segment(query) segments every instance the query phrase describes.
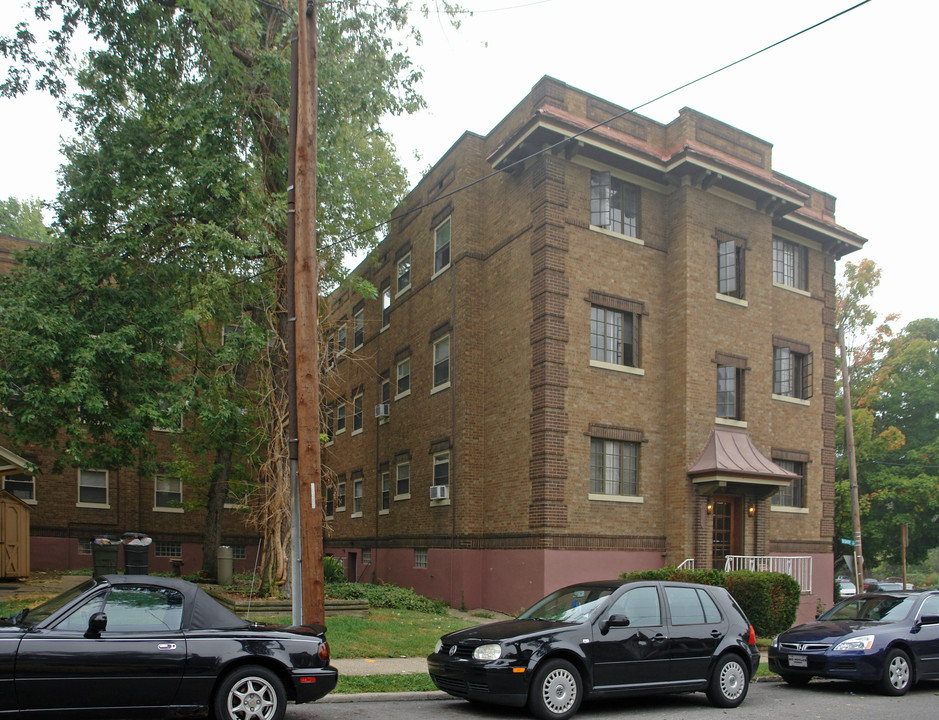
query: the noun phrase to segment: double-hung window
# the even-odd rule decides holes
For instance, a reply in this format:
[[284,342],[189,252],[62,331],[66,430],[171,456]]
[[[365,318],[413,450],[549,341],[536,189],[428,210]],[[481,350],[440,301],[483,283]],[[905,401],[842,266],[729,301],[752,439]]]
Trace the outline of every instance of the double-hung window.
[[345,432],[346,428],[347,408],[344,400],[340,400],[336,408],[336,435],[341,434]]
[[382,325],[381,330],[383,331],[390,326],[391,298],[391,290],[390,285],[386,284],[381,290],[382,312]]
[[448,486],[450,474],[450,451],[445,451],[434,454],[433,459],[433,485],[438,486]]
[[[34,475],[25,472],[6,475],[2,477],[2,488],[14,496],[31,504],[35,503],[36,499],[36,487]],[[26,455],[23,459],[35,466],[38,462],[38,457],[31,455]]]
[[408,356],[397,361],[396,368],[396,400],[410,394],[410,357]]
[[777,396],[806,400],[812,397],[813,371],[812,355],[807,345],[774,338],[773,377],[773,393]]
[[360,348],[364,343],[364,308],[360,308],[356,309],[353,315],[353,333],[354,337],[353,344],[354,349]]
[[182,483],[179,477],[157,475],[155,479],[154,509],[158,511],[182,512]]
[[108,497],[109,485],[108,472],[104,470],[92,470],[78,469],[78,504],[103,507],[108,506]]
[[449,386],[450,382],[450,335],[445,335],[433,343],[433,390],[442,389]]
[[778,238],[773,238],[773,283],[804,291],[808,291],[808,249],[804,246]]
[[[391,494],[390,481],[390,472],[386,469],[382,470],[380,475],[381,489],[381,502],[380,513],[388,513],[390,509]],[[385,466],[387,469],[387,462]]]
[[353,488],[353,504],[351,517],[362,517],[363,501],[364,479],[360,472],[352,476]]
[[447,268],[450,264],[451,223],[451,219],[449,217],[434,229],[435,242],[434,265],[434,274],[438,273]]
[[639,188],[614,177],[609,172],[591,171],[591,225],[612,232],[631,237],[638,237],[640,193]]
[[355,434],[362,432],[363,428],[363,396],[360,392],[354,396],[353,401],[352,433]]
[[396,269],[397,269],[396,288],[396,295],[403,293],[411,287],[411,254],[409,252],[397,260]]
[[629,496],[638,496],[638,474],[639,442],[592,437],[590,443],[590,493],[600,495]]
[[410,461],[405,455],[405,459],[399,460],[396,464],[396,485],[395,494],[397,499],[404,499],[410,496]]

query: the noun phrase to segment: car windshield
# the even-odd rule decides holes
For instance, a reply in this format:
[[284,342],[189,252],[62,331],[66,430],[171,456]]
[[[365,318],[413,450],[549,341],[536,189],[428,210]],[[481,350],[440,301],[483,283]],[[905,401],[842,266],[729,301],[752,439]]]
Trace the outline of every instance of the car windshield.
[[34,608],[21,612],[22,617],[18,617],[18,624],[25,626],[35,626],[68,604],[95,584],[93,580],[88,580],[48,600]]
[[559,590],[545,597],[520,615],[518,619],[539,619],[574,623],[585,621],[592,611],[597,608],[602,600],[610,595],[612,588],[592,586],[570,586]]
[[863,620],[885,622],[894,622],[902,620],[908,615],[914,604],[914,598],[907,596],[874,595],[851,598],[843,601],[819,617],[818,620]]

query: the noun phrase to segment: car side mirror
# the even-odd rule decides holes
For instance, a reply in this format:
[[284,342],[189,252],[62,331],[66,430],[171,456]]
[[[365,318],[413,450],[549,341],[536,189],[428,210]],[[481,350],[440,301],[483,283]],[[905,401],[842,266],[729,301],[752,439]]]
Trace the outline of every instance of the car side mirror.
[[922,615],[919,620],[919,625],[934,625],[939,624],[939,615]]
[[99,638],[101,632],[107,629],[107,615],[101,611],[93,614],[89,620],[88,629],[85,634],[85,638]]
[[611,614],[602,621],[600,627],[600,631],[602,635],[606,635],[611,627],[626,627],[630,625],[629,619],[626,615],[618,614]]

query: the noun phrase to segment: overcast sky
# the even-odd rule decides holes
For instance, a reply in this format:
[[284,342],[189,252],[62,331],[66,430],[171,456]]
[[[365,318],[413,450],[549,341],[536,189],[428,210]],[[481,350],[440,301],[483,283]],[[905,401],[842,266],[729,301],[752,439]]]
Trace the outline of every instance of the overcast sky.
[[[640,114],[667,124],[687,105],[773,144],[773,168],[837,197],[837,223],[869,240],[865,248],[847,259],[872,258],[884,272],[872,305],[880,312],[900,312],[898,327],[915,318],[939,316],[934,288],[939,257],[939,233],[927,217],[935,203],[930,171],[939,166],[939,144],[936,139],[939,3],[932,0],[874,0],[743,63],[640,109]],[[850,0],[465,0],[460,4],[476,12],[456,30],[437,14],[420,23],[425,45],[411,48],[410,55],[425,70],[422,91],[429,107],[416,115],[387,122],[413,182],[467,130],[486,135],[530,90],[545,74],[629,109],[852,7]],[[68,129],[56,123],[54,103],[40,96],[0,101],[0,196],[55,198],[59,135]],[[7,34],[12,27],[20,0],[1,0],[0,32]]]

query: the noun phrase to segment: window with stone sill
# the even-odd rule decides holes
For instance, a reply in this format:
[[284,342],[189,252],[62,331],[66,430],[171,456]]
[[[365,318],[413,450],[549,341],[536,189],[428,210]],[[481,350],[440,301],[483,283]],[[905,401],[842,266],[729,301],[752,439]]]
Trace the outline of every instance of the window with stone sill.
[[592,437],[590,441],[590,493],[595,495],[632,496],[638,495],[638,478],[639,442]]
[[434,265],[434,274],[440,273],[450,265],[451,225],[451,221],[449,217],[434,229],[435,242]]
[[773,378],[773,393],[777,396],[806,400],[812,397],[813,371],[813,355],[808,350],[808,346],[801,345],[795,346],[791,344],[781,345],[774,339]]
[[799,475],[797,479],[792,480],[787,487],[781,489],[772,497],[771,506],[799,508],[805,507],[804,501],[805,497],[805,472],[806,462],[773,458],[773,462],[784,469]]
[[804,246],[779,238],[773,238],[773,282],[788,287],[804,291],[808,291],[808,249]]
[[639,222],[640,192],[639,188],[615,177],[611,176],[610,172],[600,171],[591,171],[591,209],[590,222],[592,226],[637,239]]

